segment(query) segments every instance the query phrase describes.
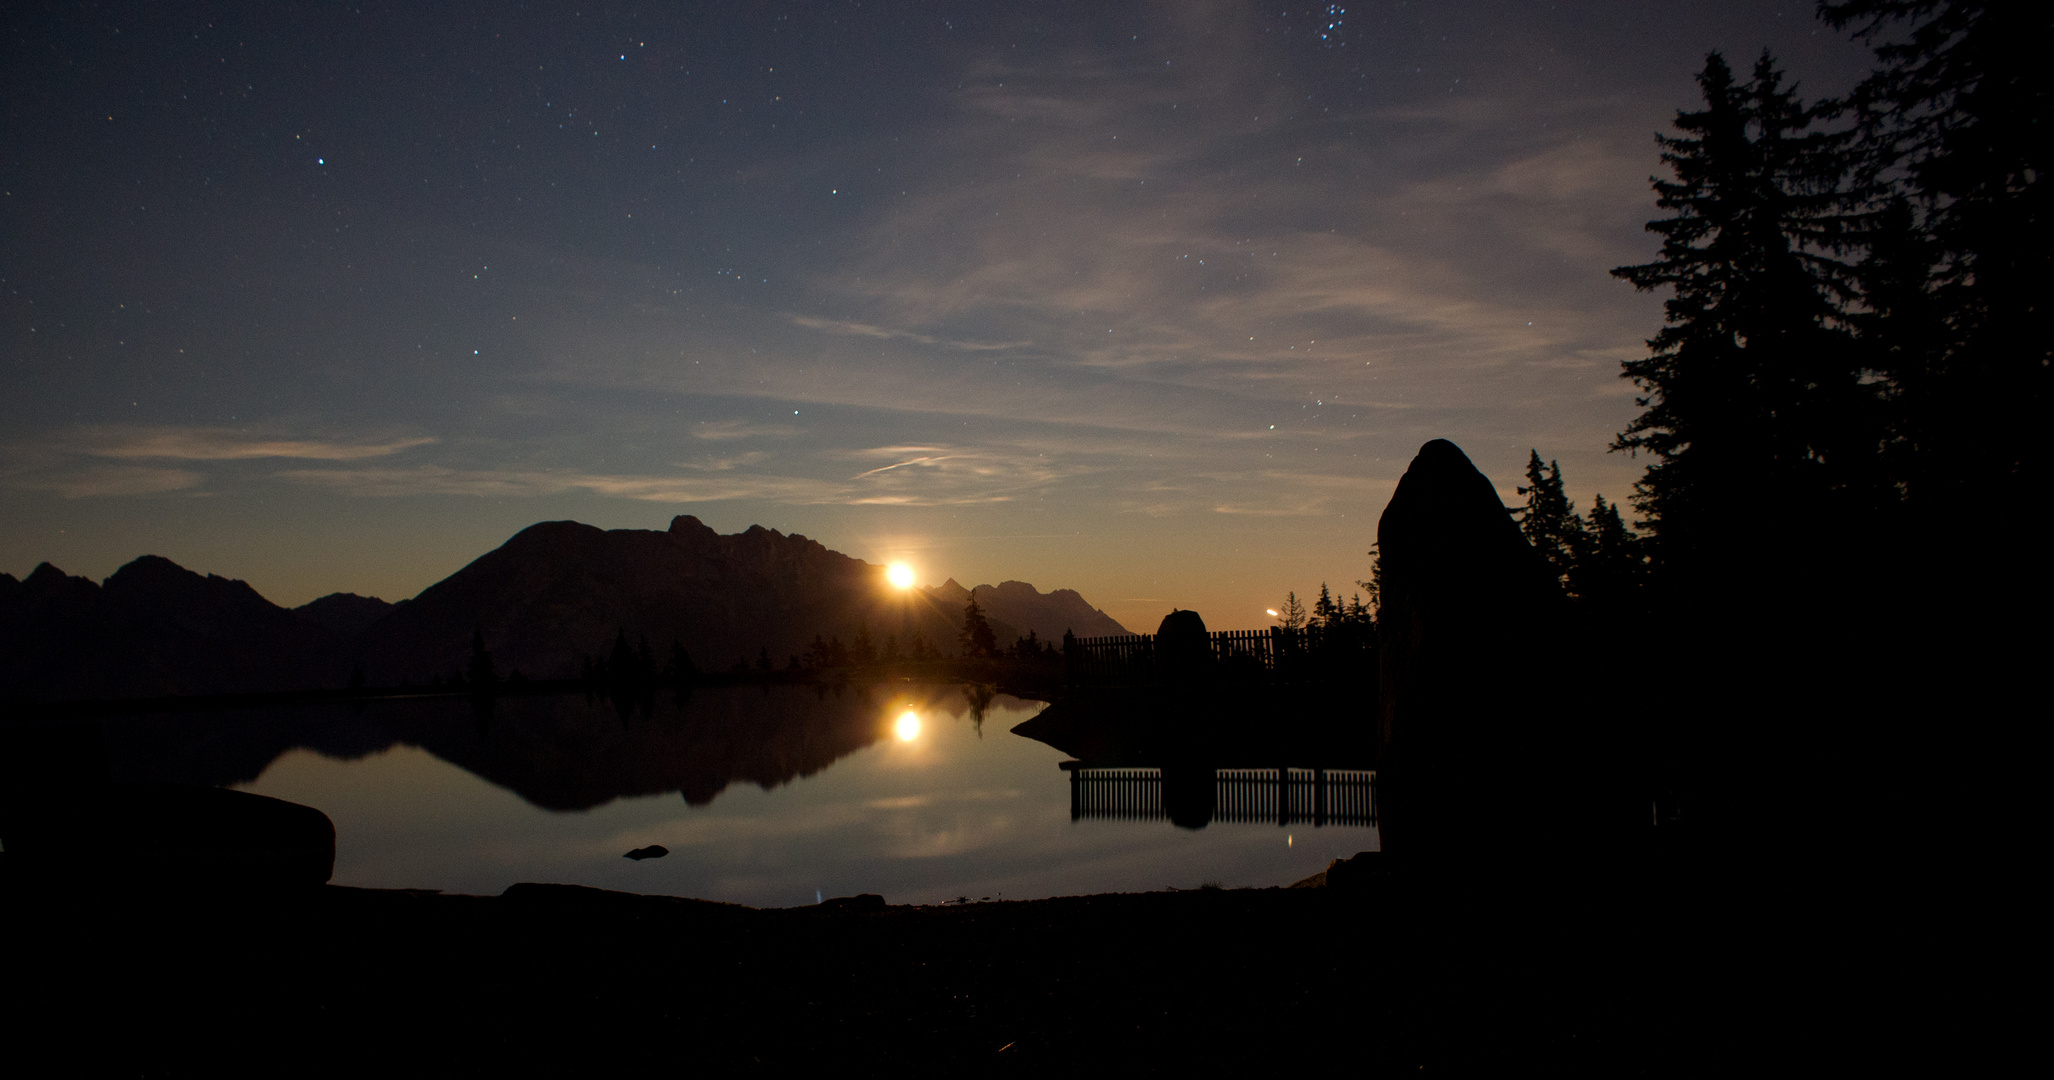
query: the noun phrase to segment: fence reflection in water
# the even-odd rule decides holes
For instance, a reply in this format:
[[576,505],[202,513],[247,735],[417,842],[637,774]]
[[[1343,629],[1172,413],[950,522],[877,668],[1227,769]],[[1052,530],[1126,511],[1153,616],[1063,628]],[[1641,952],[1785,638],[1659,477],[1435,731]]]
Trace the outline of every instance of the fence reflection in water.
[[[1378,822],[1374,771],[1282,768],[1213,769],[1211,820],[1250,823],[1374,826]],[[1072,819],[1163,820],[1171,816],[1165,804],[1163,770],[1155,768],[1088,768],[1063,763],[1070,775]]]

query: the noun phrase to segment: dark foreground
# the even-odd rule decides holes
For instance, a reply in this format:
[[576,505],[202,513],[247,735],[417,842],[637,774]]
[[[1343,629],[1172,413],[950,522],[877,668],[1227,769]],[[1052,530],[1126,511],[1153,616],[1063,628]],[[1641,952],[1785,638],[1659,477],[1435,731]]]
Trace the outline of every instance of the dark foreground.
[[[849,901],[783,911],[534,884],[486,898],[329,887],[274,893],[76,893],[13,882],[6,885],[8,1057],[102,1074],[584,1071],[930,1073],[939,1068],[991,1071],[1179,1071],[1228,1064],[1275,1072],[1676,1075],[1842,1064],[1803,985],[1817,957],[1766,954],[1741,919],[1707,920],[1704,904],[1678,902],[1677,885],[1569,889],[1508,881],[1454,890],[1383,878],[1356,892],[1309,888],[1108,895],[942,907],[864,907]],[[1808,948],[1831,952],[1829,929]]]

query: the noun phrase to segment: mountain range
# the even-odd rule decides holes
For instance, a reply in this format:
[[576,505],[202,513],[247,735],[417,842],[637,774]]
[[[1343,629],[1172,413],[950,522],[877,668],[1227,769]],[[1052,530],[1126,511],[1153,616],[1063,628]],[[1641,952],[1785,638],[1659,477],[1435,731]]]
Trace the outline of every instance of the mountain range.
[[536,523],[413,598],[396,603],[339,592],[290,610],[273,604],[242,581],[195,573],[157,555],[140,557],[99,584],[42,563],[24,580],[0,573],[0,699],[74,699],[342,687],[359,670],[370,685],[423,684],[463,669],[481,633],[500,673],[552,679],[579,674],[587,657],[607,655],[619,634],[665,658],[675,642],[703,669],[720,669],[766,654],[781,668],[819,637],[851,642],[865,633],[880,650],[891,640],[908,652],[916,639],[945,653],[954,651],[969,599],[975,598],[1003,645],[1027,634],[1058,642],[1066,630],[1084,637],[1128,632],[1071,589],[1045,593],[1017,580],[967,589],[952,579],[939,586],[899,590],[885,582],[885,568],[844,555],[803,536],[755,526],[740,534],[720,535],[693,516],[678,516],[667,530],[606,530],[570,521]]

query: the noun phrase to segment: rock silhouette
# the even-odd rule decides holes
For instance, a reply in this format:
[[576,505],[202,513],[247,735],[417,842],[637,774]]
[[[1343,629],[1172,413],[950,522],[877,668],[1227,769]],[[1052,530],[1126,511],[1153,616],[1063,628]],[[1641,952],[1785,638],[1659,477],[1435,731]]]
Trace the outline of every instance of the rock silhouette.
[[1559,860],[1609,840],[1623,825],[1628,806],[1609,776],[1596,727],[1584,710],[1563,707],[1549,679],[1577,654],[1567,603],[1544,560],[1524,539],[1490,482],[1452,442],[1436,439],[1424,445],[1406,471],[1378,524],[1383,580],[1380,622],[1379,775],[1384,850],[1399,859],[1486,866],[1544,858]]
[[9,728],[0,742],[0,842],[4,842],[9,873],[44,882],[114,887],[170,884],[182,887],[303,887],[324,884],[333,873],[336,831],[327,816],[314,808],[241,791],[183,783],[122,779],[112,772],[100,730],[94,725],[22,725]]
[[1177,609],[1166,615],[1160,623],[1155,636],[1156,663],[1163,675],[1177,681],[1190,681],[1204,678],[1213,660],[1210,640],[1203,618],[1195,611]]

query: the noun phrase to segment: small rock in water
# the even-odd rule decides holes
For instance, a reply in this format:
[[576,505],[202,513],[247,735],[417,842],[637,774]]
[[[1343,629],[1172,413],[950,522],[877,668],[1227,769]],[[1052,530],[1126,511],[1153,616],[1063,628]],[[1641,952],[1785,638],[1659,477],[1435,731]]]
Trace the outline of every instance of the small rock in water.
[[650,858],[659,858],[669,854],[668,849],[660,845],[651,845],[635,849],[626,853],[624,857],[638,861]]

